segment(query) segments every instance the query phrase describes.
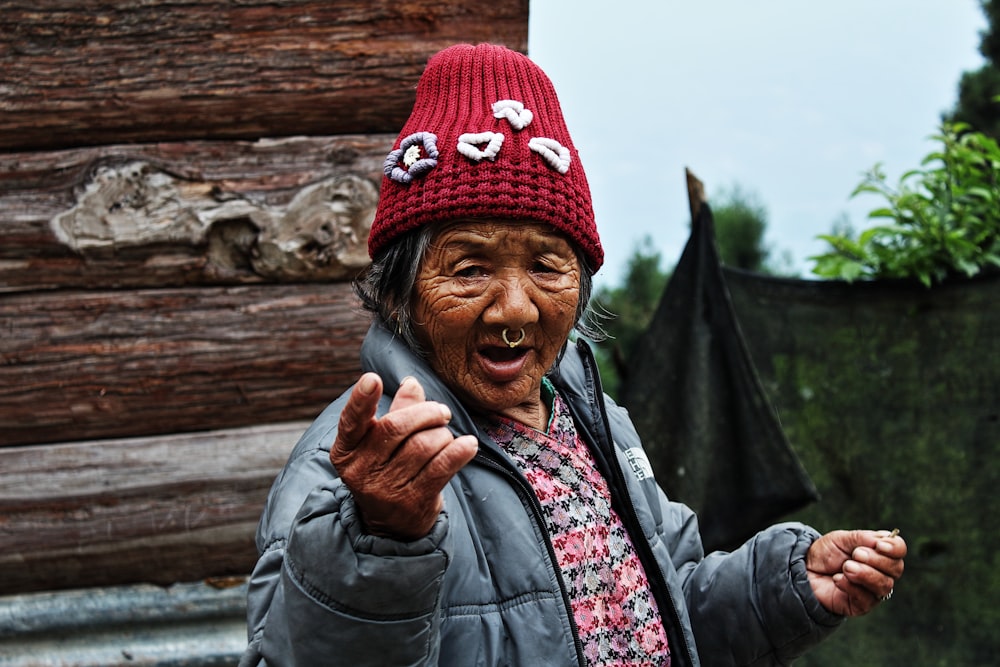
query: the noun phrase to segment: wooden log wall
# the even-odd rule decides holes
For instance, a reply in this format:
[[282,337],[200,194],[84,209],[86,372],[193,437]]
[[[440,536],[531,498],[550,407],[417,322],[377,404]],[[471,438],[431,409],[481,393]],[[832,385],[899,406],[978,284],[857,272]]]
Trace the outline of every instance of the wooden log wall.
[[85,439],[190,431],[311,418],[358,375],[357,354],[368,320],[355,303],[348,283],[325,285],[301,284],[228,288],[117,290],[97,290],[9,295],[0,302],[0,320],[12,324],[0,368],[0,401],[4,407],[0,424],[5,445],[64,441],[70,436]]
[[394,134],[269,139],[252,142],[194,142],[112,146],[55,151],[0,154],[0,292],[77,288],[186,286],[300,281],[311,282],[347,279],[368,263],[365,241],[376,201],[381,165]]
[[0,552],[0,590],[6,593],[139,582],[163,584],[249,572],[256,557],[253,538],[263,499],[275,474],[308,421],[206,432],[108,440],[6,448],[0,473],[0,512],[3,516],[3,548]]
[[366,244],[385,155],[411,104],[416,81],[429,55],[452,43],[491,41],[526,51],[528,0],[456,1],[285,0],[104,2],[69,0],[35,3],[0,1],[0,398],[0,593],[144,582],[164,583],[247,574],[256,557],[252,536],[268,487],[306,424],[358,376],[357,352],[369,321],[349,287],[351,278],[368,263]]
[[456,42],[496,42],[524,51],[527,45],[528,0],[502,0],[194,0],[189,2],[116,0],[4,0],[0,2],[0,59],[4,73],[0,98],[0,150],[54,149],[74,146],[198,139],[252,139],[271,136],[398,132],[412,105],[415,83],[430,54]]

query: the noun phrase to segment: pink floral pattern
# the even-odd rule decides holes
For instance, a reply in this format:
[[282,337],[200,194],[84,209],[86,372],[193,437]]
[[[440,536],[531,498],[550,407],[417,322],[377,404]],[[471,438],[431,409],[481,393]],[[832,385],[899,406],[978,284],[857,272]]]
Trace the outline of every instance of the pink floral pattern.
[[543,433],[514,421],[499,417],[485,426],[486,430],[508,453],[528,479],[541,503],[563,578],[568,587],[575,620],[588,664],[604,666],[670,666],[670,653],[664,627],[645,574],[621,520],[611,506],[610,491],[587,448],[578,436],[571,415],[561,398],[556,393],[549,433]]

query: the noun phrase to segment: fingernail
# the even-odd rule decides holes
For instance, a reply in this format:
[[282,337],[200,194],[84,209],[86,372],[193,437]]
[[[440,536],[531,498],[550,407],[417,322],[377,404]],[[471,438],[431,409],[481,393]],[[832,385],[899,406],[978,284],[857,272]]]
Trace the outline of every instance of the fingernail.
[[411,376],[405,376],[401,381],[399,386],[401,388],[409,382],[415,379]]
[[441,404],[440,406],[443,419],[447,422],[451,422],[450,421],[452,417],[452,414],[450,410],[447,405]]
[[377,386],[376,380],[370,375],[367,374],[362,376],[359,382],[359,390],[365,395],[369,395],[373,394]]
[[861,568],[859,564],[852,560],[848,560],[843,567],[844,571],[851,574],[855,574],[859,572]]
[[876,544],[876,549],[881,552],[886,553],[890,553],[893,549],[893,545],[886,541],[878,541]]

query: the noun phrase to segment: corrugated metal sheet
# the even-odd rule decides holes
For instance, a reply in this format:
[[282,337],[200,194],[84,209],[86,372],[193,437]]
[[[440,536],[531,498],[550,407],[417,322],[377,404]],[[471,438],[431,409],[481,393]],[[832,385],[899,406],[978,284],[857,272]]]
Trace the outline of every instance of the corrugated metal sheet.
[[190,667],[236,665],[246,644],[245,602],[246,582],[240,581],[235,585],[216,585],[206,582],[177,584],[166,588],[150,585],[142,585],[73,590],[0,597],[0,667],[88,667],[123,666]]

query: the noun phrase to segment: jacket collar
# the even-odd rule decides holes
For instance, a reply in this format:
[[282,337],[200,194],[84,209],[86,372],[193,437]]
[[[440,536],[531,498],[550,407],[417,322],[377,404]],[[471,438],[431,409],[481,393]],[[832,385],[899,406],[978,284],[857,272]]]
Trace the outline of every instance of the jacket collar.
[[415,353],[389,329],[378,323],[373,323],[361,347],[361,366],[363,372],[373,371],[382,378],[386,395],[390,399],[402,380],[408,376],[416,378],[421,384],[428,399],[438,401],[449,406],[452,412],[451,430],[457,434],[475,434],[479,433],[474,421],[463,405],[431,369],[424,359]]
[[[451,430],[457,434],[478,434],[484,439],[471,416],[455,395],[443,383],[420,356],[416,354],[388,328],[378,323],[373,323],[361,347],[361,364],[363,372],[372,371],[380,375],[390,397],[403,379],[408,376],[414,376],[421,383],[428,399],[439,401],[448,405],[453,413]],[[589,403],[587,396],[593,392],[592,373],[588,374],[579,346],[587,344],[580,342],[575,344],[571,341],[556,368],[550,374],[550,378],[569,403],[578,407]]]

